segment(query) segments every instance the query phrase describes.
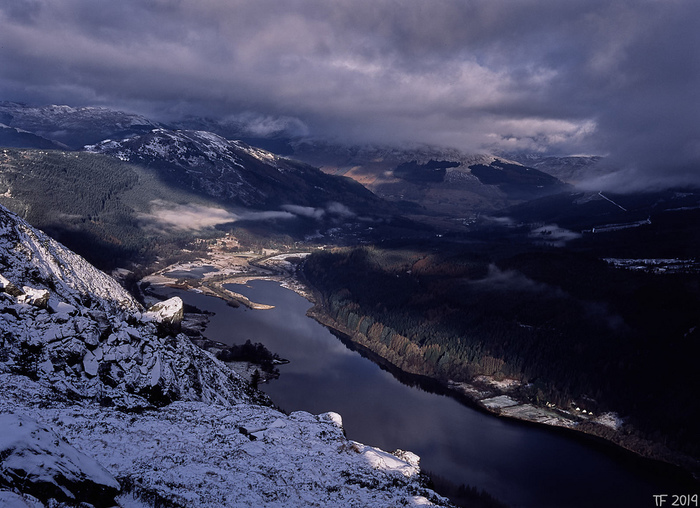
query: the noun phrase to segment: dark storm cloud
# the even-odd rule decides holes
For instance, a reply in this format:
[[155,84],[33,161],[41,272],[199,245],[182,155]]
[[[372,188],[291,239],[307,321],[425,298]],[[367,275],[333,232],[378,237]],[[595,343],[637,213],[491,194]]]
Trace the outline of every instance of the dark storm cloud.
[[[566,1],[554,0],[486,1],[440,0],[400,2],[393,0],[255,0],[124,0],[117,2],[86,0],[11,0],[0,5],[0,98],[40,103],[101,104],[154,115],[201,114],[247,119],[252,126],[291,125],[296,131],[354,141],[435,143],[467,150],[545,150],[573,153],[591,152],[609,154],[609,163],[639,184],[697,179],[700,145],[697,119],[700,115],[700,41],[696,25],[700,15],[700,2],[693,0]],[[606,184],[619,185],[622,181],[618,175]]]

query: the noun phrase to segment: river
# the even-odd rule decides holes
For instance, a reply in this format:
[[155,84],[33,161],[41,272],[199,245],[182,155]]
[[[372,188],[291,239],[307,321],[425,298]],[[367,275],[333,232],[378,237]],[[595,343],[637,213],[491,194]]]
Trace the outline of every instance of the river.
[[305,315],[311,304],[302,297],[272,281],[255,280],[246,285],[226,286],[257,303],[275,305],[271,310],[255,310],[227,306],[222,300],[196,293],[174,290],[170,293],[201,309],[214,312],[206,331],[208,338],[226,343],[261,342],[291,363],[280,366],[281,378],[260,386],[284,411],[305,410],[315,414],[330,411],[341,413],[348,438],[388,450],[402,449],[412,451],[421,456],[421,468],[456,483],[477,487],[513,507],[652,507],[657,494],[691,494],[687,487],[653,464],[594,442],[538,426],[499,418],[465,406],[450,397],[429,392],[404,384],[374,363],[348,348],[326,328]]

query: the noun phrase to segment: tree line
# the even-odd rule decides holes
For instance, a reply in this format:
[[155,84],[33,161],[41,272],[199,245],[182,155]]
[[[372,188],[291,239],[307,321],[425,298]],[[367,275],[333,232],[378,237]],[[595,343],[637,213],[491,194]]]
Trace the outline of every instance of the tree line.
[[532,401],[567,407],[573,402],[592,411],[615,410],[628,415],[638,428],[687,451],[700,451],[695,429],[700,407],[693,392],[698,380],[693,351],[699,334],[695,327],[700,319],[699,281],[697,275],[651,275],[615,269],[587,254],[550,250],[515,252],[506,247],[494,255],[455,246],[433,249],[362,246],[315,253],[304,263],[304,275],[319,294],[319,307],[349,335],[403,370],[444,380],[468,381],[479,375],[522,380]]

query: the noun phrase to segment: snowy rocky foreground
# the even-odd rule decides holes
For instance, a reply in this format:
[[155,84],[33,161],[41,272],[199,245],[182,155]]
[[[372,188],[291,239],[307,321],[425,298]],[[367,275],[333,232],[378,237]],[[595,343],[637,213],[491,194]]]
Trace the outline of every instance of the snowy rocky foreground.
[[[2,400],[0,407],[4,413],[16,412],[53,428],[86,456],[95,459],[126,487],[135,491],[144,499],[165,499],[177,506],[205,507],[210,506],[412,506],[432,504],[429,499],[441,504],[440,499],[419,484],[418,457],[406,452],[395,455],[345,439],[338,415],[332,413],[316,416],[302,412],[286,415],[269,407],[241,404],[229,408],[197,402],[175,402],[159,410],[146,411],[137,415],[91,404],[73,404],[57,401],[40,404],[33,402],[39,394],[42,400],[50,400],[51,394],[42,386],[26,378],[5,376],[0,377]],[[48,468],[53,466],[55,456],[45,461]]]
[[265,395],[249,386],[240,376],[178,332],[183,303],[176,298],[145,310],[115,281],[0,206],[0,507],[11,506],[192,506],[387,506],[448,505],[447,501],[424,487],[416,456],[408,452],[389,453],[348,440],[343,433],[340,416],[332,413],[316,416],[301,412],[286,415],[272,408]]

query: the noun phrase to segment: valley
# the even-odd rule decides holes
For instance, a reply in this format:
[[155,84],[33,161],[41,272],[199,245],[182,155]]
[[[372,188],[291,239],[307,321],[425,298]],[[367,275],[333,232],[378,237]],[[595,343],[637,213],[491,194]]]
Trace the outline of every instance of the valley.
[[[229,289],[231,284],[247,284],[253,280],[270,280],[279,282],[316,304],[307,314],[356,345],[378,356],[377,360],[405,373],[426,375],[439,381],[446,392],[462,402],[502,417],[563,428],[596,436],[641,455],[695,470],[697,466],[690,452],[660,444],[639,427],[639,420],[619,417],[618,411],[629,411],[625,405],[606,401],[606,394],[589,384],[583,390],[572,384],[568,392],[560,393],[561,380],[549,385],[546,380],[553,370],[554,362],[548,359],[541,374],[524,374],[511,368],[495,354],[460,364],[446,364],[447,357],[454,356],[456,350],[442,347],[439,342],[421,342],[417,350],[412,344],[415,340],[409,332],[380,340],[382,326],[388,331],[387,323],[396,322],[396,312],[384,310],[381,314],[358,315],[354,326],[351,316],[339,320],[336,308],[323,306],[329,297],[318,289],[318,275],[309,278],[319,260],[337,255],[342,249],[323,247],[313,249],[313,253],[290,250],[282,252],[268,248],[258,252],[231,252],[239,243],[229,236],[211,241],[206,254],[198,260],[168,266],[143,279],[142,284],[184,289],[221,298],[235,306],[244,305],[252,309],[268,309],[267,304],[251,301],[246,297]],[[395,265],[413,276],[428,275],[437,267],[447,278],[462,277],[464,272],[453,260],[448,264],[436,260],[451,258],[445,254],[448,245],[441,242],[441,255],[431,254],[426,257],[420,250],[408,251],[388,248],[385,255],[396,258],[385,269]],[[382,301],[388,308],[396,295],[408,296],[406,285],[399,280],[406,275],[384,278],[366,266],[349,263],[342,272],[335,269],[335,276],[361,283],[366,276],[373,290],[363,290],[369,302]],[[547,299],[546,285],[539,288],[526,278],[518,280],[512,272],[500,272],[471,261],[471,270],[485,270],[486,276],[477,275],[483,281],[492,276],[497,292],[503,290],[533,292]],[[511,312],[516,319],[515,328],[510,329],[511,340],[533,334],[538,326],[533,310]],[[432,307],[424,295],[418,313],[429,316],[421,327],[420,338],[432,333],[430,325],[436,330],[442,314],[451,314]],[[558,302],[565,294],[554,291],[548,316],[557,312],[556,305],[571,305],[573,301]],[[679,414],[691,414],[696,410],[691,406],[669,400]],[[608,340],[609,334],[602,329],[594,331],[578,330],[584,336],[598,333],[600,344]],[[567,365],[563,369],[570,384],[577,368]],[[621,287],[628,286],[631,279],[622,272],[617,275]],[[632,377],[631,384],[658,383],[653,379],[641,380]],[[566,321],[556,324],[549,321],[545,329],[569,326]],[[650,266],[673,266],[670,260],[660,260]],[[405,301],[397,306],[406,312],[415,312]],[[574,326],[581,327],[574,310],[566,319],[574,319]],[[674,431],[678,430],[678,417],[673,415]],[[484,286],[478,294],[491,297]],[[666,299],[667,290],[662,290],[657,298]],[[604,383],[601,374],[609,369],[603,366],[598,375]],[[464,337],[468,332],[447,332]],[[551,267],[551,254],[540,253],[548,259]],[[690,418],[685,425],[692,427],[695,422]],[[680,325],[679,330],[687,330],[691,325]],[[345,282],[345,291],[354,287]],[[594,401],[589,393],[599,393]],[[379,288],[389,293],[378,295]],[[413,258],[413,267],[405,262]],[[548,305],[544,299],[537,305]],[[417,262],[425,267],[417,269]]]
[[[572,186],[582,173],[599,171],[600,157],[498,157],[424,147],[419,149],[347,148],[289,143],[303,163],[210,132],[181,130],[104,110],[54,108],[46,114],[28,110],[12,116],[19,130],[36,125],[34,136],[48,135],[64,115],[87,118],[102,126],[81,150],[62,149],[84,142],[91,129],[83,123],[62,133],[59,145],[9,133],[7,139],[22,146],[0,148],[0,203],[114,276],[146,310],[174,291],[193,300],[215,297],[228,309],[272,314],[276,306],[249,289],[263,281],[277,282],[314,304],[304,312],[332,331],[352,352],[357,350],[397,377],[449,396],[470,410],[537,425],[608,450],[599,440],[671,466],[657,466],[683,479],[700,473],[700,444],[695,430],[700,413],[695,391],[700,381],[694,364],[700,319],[700,274],[697,263],[700,246],[700,191],[690,186],[635,193],[585,191]],[[97,378],[119,392],[115,399],[131,408],[132,386],[118,374],[131,368],[139,384],[157,373],[138,374],[135,359],[116,366],[99,367],[117,354],[110,349],[108,359],[89,357],[84,368],[72,358],[52,361],[62,369],[61,382],[77,375],[85,385],[80,397],[97,397]],[[230,324],[228,342],[207,338],[207,324],[218,318],[186,304],[181,324],[148,327],[147,337],[175,333],[215,356],[247,339]],[[216,387],[193,399],[192,390],[201,389],[188,369],[184,386],[169,378],[162,387],[138,388],[139,403],[217,400]],[[284,385],[286,365],[279,362],[262,378],[255,362],[237,360],[223,365],[249,388],[269,379],[270,386]],[[120,342],[139,334],[133,316],[114,326]],[[17,353],[27,367],[35,351],[26,346]],[[176,370],[185,362],[165,346]],[[25,371],[55,377],[45,360],[46,373],[33,367]],[[21,105],[3,103],[0,112],[19,110]],[[8,316],[20,302],[7,297]],[[43,319],[60,321],[54,308]]]
[[[645,463],[609,447],[591,447],[591,442],[541,427],[491,416],[446,396],[426,379],[404,374],[379,361],[379,365],[366,359],[371,357],[348,341],[341,342],[327,329],[305,316],[310,303],[272,281],[259,280],[231,287],[254,301],[271,304],[275,309],[251,310],[242,306],[234,309],[215,299],[194,293],[171,290],[168,295],[179,295],[192,305],[214,312],[207,331],[217,340],[230,342],[241,336],[264,344],[289,359],[290,363],[279,367],[280,378],[259,386],[286,411],[304,410],[313,413],[331,410],[341,413],[348,436],[384,449],[411,449],[421,457],[421,465],[435,480],[454,483],[452,493],[456,494],[461,484],[471,485],[477,492],[482,489],[506,504],[529,506],[585,506],[611,485],[617,485],[620,500],[628,493],[642,505],[650,489],[671,488],[677,478]],[[590,487],[576,499],[571,498],[570,491],[583,481]],[[462,502],[466,507],[479,503],[465,496]]]
[[245,284],[252,279],[273,280],[278,281],[306,298],[310,297],[309,290],[295,278],[297,266],[311,253],[291,250],[280,252],[276,249],[263,249],[263,253],[250,251],[234,252],[238,247],[238,241],[229,235],[215,240],[201,241],[207,245],[207,249],[200,258],[173,264],[156,270],[139,281],[140,289],[152,287],[167,287],[180,288],[220,298],[234,306],[244,305],[253,309],[265,309],[264,305],[250,301],[244,296],[226,289],[225,284]]

